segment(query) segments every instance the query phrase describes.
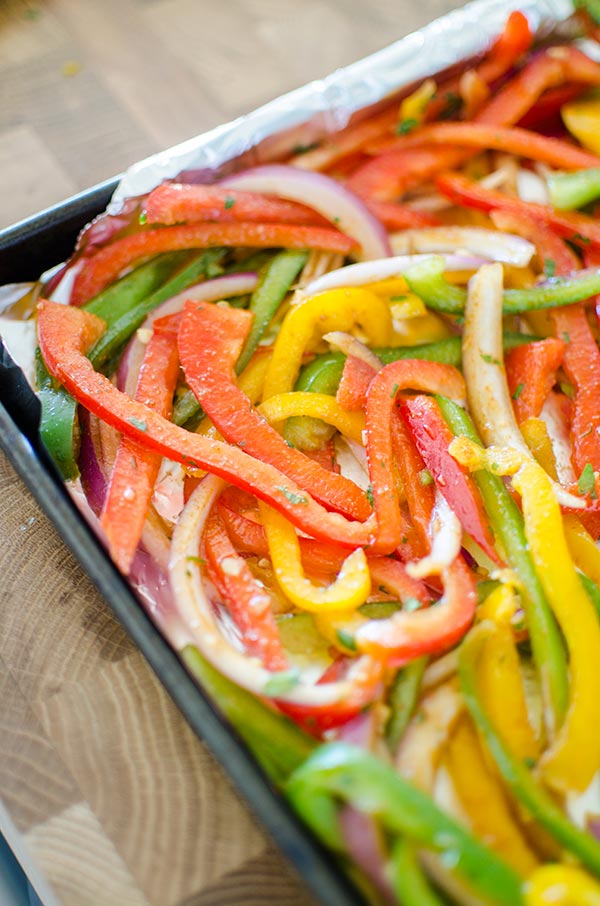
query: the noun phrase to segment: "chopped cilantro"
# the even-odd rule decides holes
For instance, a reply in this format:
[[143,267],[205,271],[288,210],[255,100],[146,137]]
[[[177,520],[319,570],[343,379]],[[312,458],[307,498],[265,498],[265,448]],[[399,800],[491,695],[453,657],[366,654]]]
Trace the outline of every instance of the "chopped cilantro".
[[559,384],[560,388],[564,395],[570,399],[574,399],[575,392],[573,385],[562,380]]
[[283,486],[275,486],[275,490],[281,491],[284,495],[288,501],[294,505],[302,504],[304,505],[308,504],[308,500],[306,496],[290,491],[287,487]]
[[266,696],[273,697],[279,696],[292,690],[299,682],[299,676],[298,671],[294,669],[283,671],[275,673],[267,680],[263,687],[263,692]]
[[140,225],[145,225],[147,222],[147,213],[143,210],[139,215],[138,221]]
[[410,133],[414,128],[418,126],[418,121],[414,118],[407,118],[398,123],[395,129],[396,134],[401,135],[405,135]]
[[351,651],[356,651],[357,649],[356,643],[354,638],[351,633],[343,629],[339,629],[336,633],[337,638],[340,644],[345,648]]
[[446,106],[439,116],[440,119],[449,119],[461,110],[464,102],[462,97],[454,92],[451,91],[446,93],[445,98]]
[[596,477],[592,465],[588,462],[585,466],[579,478],[577,486],[578,490],[581,495],[589,495],[592,499],[596,499]]
[[292,153],[296,155],[304,154],[318,147],[318,142],[315,142],[303,144],[301,143],[295,145],[292,149]]
[[420,470],[418,474],[419,480],[422,485],[425,486],[431,485],[433,482],[433,477],[429,469],[425,468]]
[[371,485],[369,485],[366,490],[366,496],[369,503],[372,508],[374,505],[374,497],[373,490]]
[[514,400],[518,400],[523,391],[526,385],[522,382],[517,385],[512,395],[512,399]]
[[147,425],[145,421],[132,417],[128,419],[129,423],[140,431],[145,432],[147,431]]
[[568,332],[564,332],[560,335],[565,343],[570,344],[571,340],[570,335]]
[[224,201],[224,209],[227,210],[231,209],[234,206],[235,202],[235,198],[231,197],[232,196],[227,196]]
[[501,365],[501,362],[490,354],[481,353],[481,357],[483,361],[489,364]]
[[390,395],[392,399],[394,399],[399,389],[399,384],[395,383],[393,386],[392,390]]
[[556,262],[550,258],[546,258],[544,261],[544,272],[547,278],[551,278],[555,275],[556,269]]
[[573,242],[586,245],[589,245],[591,241],[589,237],[583,235],[577,232],[571,237]]
[[194,555],[187,555],[186,560],[195,564],[199,566],[206,566],[206,560],[198,556]]

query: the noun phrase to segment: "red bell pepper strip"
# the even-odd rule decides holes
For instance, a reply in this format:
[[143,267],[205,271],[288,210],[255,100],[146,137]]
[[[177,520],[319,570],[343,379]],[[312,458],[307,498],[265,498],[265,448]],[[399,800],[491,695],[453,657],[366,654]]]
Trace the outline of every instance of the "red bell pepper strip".
[[356,170],[346,183],[347,187],[361,197],[379,202],[392,202],[409,190],[429,181],[443,170],[450,169],[462,163],[468,153],[454,148],[423,147],[389,152],[370,160]]
[[519,120],[517,125],[526,130],[546,129],[550,131],[555,125],[564,129],[560,115],[561,108],[565,104],[579,97],[587,90],[587,86],[583,84],[567,84],[549,90],[543,94],[532,108]]
[[369,386],[376,372],[371,364],[352,355],[348,355],[345,362],[336,394],[336,401],[344,408],[350,411],[361,411],[364,407]]
[[437,216],[431,213],[414,209],[396,202],[375,201],[371,199],[367,201],[367,206],[370,210],[381,222],[388,231],[396,231],[409,228],[416,228],[439,225],[441,221]]
[[392,425],[396,398],[399,391],[411,389],[432,393],[442,393],[461,400],[465,395],[464,379],[458,370],[453,367],[423,360],[406,359],[391,363],[376,374],[370,385],[367,398],[366,413],[367,453],[372,492],[378,527],[377,540],[378,552],[391,553],[402,543],[402,539],[406,534],[406,523],[401,513],[394,481],[394,466]]
[[277,468],[323,504],[339,512],[361,519],[369,517],[370,509],[366,496],[354,483],[342,476],[325,469],[298,450],[288,446],[282,437],[255,409],[236,383],[234,367],[250,327],[252,316],[249,312],[196,302],[188,302],[184,308],[179,337],[179,354],[188,384],[206,413],[226,440],[242,448],[251,455]]
[[547,49],[528,63],[515,78],[499,91],[485,107],[475,117],[475,122],[501,126],[516,124],[534,106],[539,98],[547,89],[554,88],[568,82],[574,82],[592,85],[600,85],[600,66],[574,47],[561,46]]
[[446,173],[437,178],[436,183],[438,190],[455,204],[486,211],[499,210],[513,214],[516,218],[523,217],[536,220],[553,228],[560,236],[582,245],[600,246],[600,223],[592,218],[580,213],[556,211],[552,206],[524,201],[484,187],[456,173]]
[[208,223],[161,227],[128,235],[102,248],[87,260],[75,278],[71,299],[72,305],[81,305],[118,277],[122,270],[140,259],[164,252],[218,246],[265,248],[277,247],[301,249],[314,248],[347,254],[357,247],[355,241],[341,232],[331,229],[275,223]]
[[447,451],[455,436],[448,426],[435,400],[421,395],[403,401],[400,409],[419,452],[440,491],[466,531],[472,537],[491,560],[499,566],[504,565],[494,546],[494,540],[479,492],[472,478]]
[[426,466],[412,438],[404,421],[397,410],[393,414],[391,425],[393,450],[415,536],[410,539],[414,550],[410,559],[421,559],[431,552],[430,526],[435,500],[435,489],[433,484],[423,483],[420,478],[424,473]]
[[477,603],[477,595],[473,575],[460,554],[443,573],[444,594],[437,606],[411,612],[401,611],[387,619],[370,621],[356,630],[355,637],[358,650],[371,653],[375,657],[388,658],[394,665],[408,662],[421,655],[441,653],[459,641],[471,626]]
[[332,540],[349,547],[367,546],[375,539],[376,523],[372,518],[365,523],[351,522],[336,513],[330,513],[294,482],[272,466],[252,458],[238,448],[182,429],[163,418],[148,407],[123,394],[102,374],[95,372],[85,353],[104,331],[105,323],[95,316],[74,307],[43,300],[38,304],[38,336],[40,348],[49,372],[88,410],[126,435],[135,439],[149,449],[194,469],[204,469],[255,495],[286,515],[295,526],[317,539]]
[[495,81],[511,69],[521,56],[529,50],[532,44],[534,36],[527,17],[520,11],[516,10],[510,13],[503,31],[498,37],[486,55],[485,59],[476,67],[476,71],[481,79],[489,84]]
[[145,202],[147,223],[170,225],[210,221],[227,222],[253,221],[265,223],[285,223],[312,226],[330,226],[329,222],[315,211],[304,205],[252,192],[232,190],[217,186],[164,183],[152,191]]
[[[111,555],[122,572],[127,575],[140,540],[161,461],[161,456],[128,437],[123,437],[120,442],[100,522],[107,539]],[[177,338],[180,316],[170,316],[154,321],[153,334],[147,345],[134,398],[165,418],[171,414],[173,396],[179,373]]]
[[271,596],[253,575],[245,560],[239,555],[228,537],[225,527],[219,516],[213,512],[208,520],[203,538],[210,577],[227,604],[233,620],[241,632],[242,642],[250,655],[258,657],[266,668],[273,671],[283,670],[289,667],[273,614]]
[[529,343],[511,350],[505,356],[506,375],[516,417],[519,423],[533,417],[537,418],[556,380],[556,373],[562,362],[566,346],[565,342],[556,338],[548,338],[540,341]]
[[558,138],[544,136],[527,130],[515,127],[510,128],[470,122],[446,122],[426,125],[407,136],[398,136],[370,149],[377,152],[403,149],[424,145],[439,145],[490,150],[495,150],[538,161],[565,170],[576,170],[600,167],[600,157]]

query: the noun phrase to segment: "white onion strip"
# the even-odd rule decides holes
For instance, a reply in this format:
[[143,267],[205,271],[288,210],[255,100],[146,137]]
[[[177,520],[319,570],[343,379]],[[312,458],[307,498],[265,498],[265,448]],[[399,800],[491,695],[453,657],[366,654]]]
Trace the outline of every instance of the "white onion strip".
[[390,242],[395,255],[413,254],[417,253],[464,252],[523,268],[529,263],[535,253],[535,247],[531,242],[519,236],[485,228],[469,227],[440,226],[420,229],[409,229],[390,235]]
[[429,527],[429,532],[432,542],[430,553],[419,561],[406,563],[406,571],[411,578],[422,579],[434,575],[441,575],[445,569],[449,567],[459,554],[461,549],[462,533],[462,526],[456,515],[440,492],[436,488],[436,496]]
[[[257,695],[265,696],[270,680],[277,675],[264,668],[256,657],[251,657],[234,647],[221,632],[212,606],[203,586],[198,559],[201,538],[210,510],[226,483],[208,474],[194,491],[182,513],[173,533],[169,563],[169,577],[178,612],[192,635],[195,643],[205,658],[220,672],[243,688]],[[310,706],[329,706],[348,699],[368,667],[368,658],[364,656],[356,659],[345,680],[318,685],[308,684],[299,677],[297,684],[287,691],[277,691],[277,698],[298,704]]]
[[[482,266],[469,282],[466,306],[462,348],[463,356],[463,370],[467,386],[469,408],[477,428],[486,446],[494,445],[515,450],[530,462],[533,457],[522,436],[515,418],[510,398],[503,361],[502,330],[502,306],[503,276],[501,264],[495,263]],[[570,494],[555,481],[554,488],[557,500],[562,505],[581,509],[586,507],[585,500]]]
[[389,256],[391,251],[387,234],[382,224],[368,209],[362,200],[337,181],[323,174],[310,172],[291,166],[274,164],[253,168],[222,180],[220,184],[233,189],[271,194],[309,206],[329,220],[339,229],[357,241],[361,247],[361,260],[369,260]]
[[[327,273],[313,281],[302,290],[304,296],[312,296],[323,291],[342,287],[361,286],[387,279],[403,276],[404,272],[414,265],[431,257],[430,253],[416,255],[402,255],[349,265]],[[457,271],[474,270],[487,261],[483,258],[460,255],[447,255],[445,265],[446,271]]]

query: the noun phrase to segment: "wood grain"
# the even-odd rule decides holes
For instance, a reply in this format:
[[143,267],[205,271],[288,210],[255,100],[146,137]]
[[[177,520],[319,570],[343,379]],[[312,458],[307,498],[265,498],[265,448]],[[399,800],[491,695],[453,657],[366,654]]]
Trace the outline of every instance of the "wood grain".
[[[295,873],[266,838],[202,743],[193,735],[148,666],[120,628],[4,458],[0,459],[0,795],[30,852],[64,906],[308,906],[314,902]],[[0,227],[124,169],[135,160],[249,110],[275,96],[371,52],[460,3],[444,0],[306,0],[4,0],[0,5]]]

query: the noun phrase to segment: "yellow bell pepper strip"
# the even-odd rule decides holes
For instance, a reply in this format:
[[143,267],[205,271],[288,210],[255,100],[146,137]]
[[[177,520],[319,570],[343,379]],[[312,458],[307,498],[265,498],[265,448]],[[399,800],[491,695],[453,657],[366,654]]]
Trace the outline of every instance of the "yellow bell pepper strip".
[[[142,534],[161,460],[161,456],[127,437],[122,437],[119,445],[100,521],[101,527],[106,535],[111,555],[123,573],[128,574]],[[150,407],[165,418],[170,417],[173,395],[179,372],[179,364],[177,352],[177,335],[180,317],[176,315],[156,320],[153,326],[153,334],[147,345],[135,393],[135,399]]]
[[[520,594],[525,614],[535,661],[540,678],[544,708],[545,722],[550,734],[560,725],[567,707],[568,695],[567,669],[564,647],[554,616],[547,601],[529,552],[523,525],[523,517],[516,503],[500,477],[477,465],[474,475],[495,532],[506,555],[509,564],[516,572],[521,584]],[[457,437],[449,451],[456,456],[455,448],[457,444],[467,442],[483,453],[480,439],[468,414],[445,397],[437,398],[445,418]]]
[[600,766],[600,736],[589,732],[594,723],[600,696],[600,626],[594,608],[582,587],[569,552],[562,525],[561,513],[553,491],[551,480],[536,462],[524,463],[512,479],[513,487],[521,495],[527,540],[540,580],[563,633],[569,653],[570,686],[569,707],[563,724],[551,747],[543,754],[540,766],[545,782],[562,793],[584,790]]
[[[581,830],[568,820],[554,798],[537,783],[523,762],[512,754],[501,739],[487,713],[481,700],[478,683],[478,666],[483,655],[486,639],[495,630],[489,622],[484,622],[473,628],[459,648],[459,674],[462,692],[468,709],[484,742],[505,782],[519,801],[539,825],[549,832],[551,836],[572,853],[588,868],[596,874],[600,874],[600,845],[592,835]],[[592,738],[588,727],[587,739]]]
[[393,433],[392,426],[396,408],[396,397],[400,391],[411,389],[432,393],[443,391],[452,397],[461,400],[465,394],[464,380],[458,369],[434,362],[407,359],[391,363],[376,374],[369,387],[366,409],[367,456],[375,511],[378,525],[377,550],[381,553],[392,553],[402,541],[404,520],[400,511],[394,479]]
[[403,834],[418,847],[439,853],[443,862],[445,854],[452,865],[452,871],[482,901],[494,906],[522,906],[521,883],[517,875],[497,856],[439,809],[430,797],[401,777],[393,768],[372,754],[346,743],[336,742],[322,746],[293,773],[285,789],[293,807],[320,839],[336,851],[343,851],[343,839],[338,825],[336,800],[341,800],[376,818],[383,828],[391,834]]
[[491,616],[496,630],[490,633],[485,643],[484,654],[478,665],[478,682],[482,703],[498,734],[512,754],[524,761],[536,761],[540,753],[540,748],[529,719],[518,654],[511,625],[502,615],[502,610],[506,607],[508,611],[514,610],[515,600],[514,592],[506,586],[501,586],[490,594],[478,612],[478,620],[488,620]]
[[596,584],[600,584],[600,550],[589,533],[574,514],[566,514],[563,518],[563,525],[565,536],[570,553],[577,567]]
[[520,430],[525,440],[535,459],[553,480],[558,480],[558,476],[554,454],[551,441],[546,424],[542,419],[535,417],[531,417],[520,423]]
[[366,289],[352,288],[338,289],[318,294],[291,308],[283,322],[274,347],[272,361],[265,381],[264,400],[275,394],[292,391],[301,365],[304,353],[313,348],[324,334],[335,330],[350,331],[354,328],[359,329],[365,336],[369,345],[384,346],[392,339],[392,320],[389,307],[382,298]]
[[281,247],[295,249],[319,248],[347,254],[355,248],[355,241],[334,229],[270,223],[266,224],[247,222],[234,223],[206,223],[169,226],[134,233],[121,238],[102,248],[85,261],[85,265],[75,277],[70,304],[80,305],[97,294],[134,261],[164,252],[220,246],[262,248]]
[[478,839],[482,839],[520,875],[525,877],[536,868],[539,863],[514,819],[503,791],[496,775],[492,774],[486,764],[476,732],[470,719],[462,717],[454,731],[447,747],[445,758],[457,795],[468,817],[470,828]]
[[315,613],[327,611],[354,610],[365,602],[371,591],[371,579],[365,554],[362,549],[358,549],[349,554],[343,563],[337,578],[332,584],[325,588],[314,584],[305,576],[301,561],[299,540],[293,527],[288,520],[266,504],[259,503],[260,514],[265,530],[269,548],[269,553],[277,581],[286,596],[300,609]]
[[290,417],[301,416],[308,416],[315,417],[335,427],[339,432],[359,444],[363,442],[362,436],[365,426],[364,414],[357,412],[351,412],[342,407],[332,395],[299,391],[297,392],[276,394],[270,397],[258,407],[258,411],[271,423],[281,421]]
[[528,879],[524,888],[525,906],[600,906],[600,885],[582,870],[570,865],[545,865],[536,869]]
[[236,447],[191,433],[169,422],[147,407],[123,394],[103,375],[95,372],[85,353],[105,328],[103,321],[72,306],[66,306],[45,300],[38,304],[38,330],[39,344],[49,371],[78,401],[108,424],[170,459],[195,469],[204,469],[265,500],[289,515],[291,521],[313,538],[337,542],[351,548],[368,545],[374,538],[376,528],[375,519],[365,523],[353,522],[322,507],[291,479],[272,466],[255,459]]
[[283,439],[254,408],[236,384],[234,366],[249,329],[252,316],[246,311],[220,307],[199,302],[188,302],[184,309],[179,336],[179,350],[181,363],[188,383],[206,413],[226,440],[240,447],[263,462],[273,465],[296,482],[318,500],[333,509],[359,519],[366,519],[371,509],[364,492],[343,476],[328,471],[297,450],[288,447]]

